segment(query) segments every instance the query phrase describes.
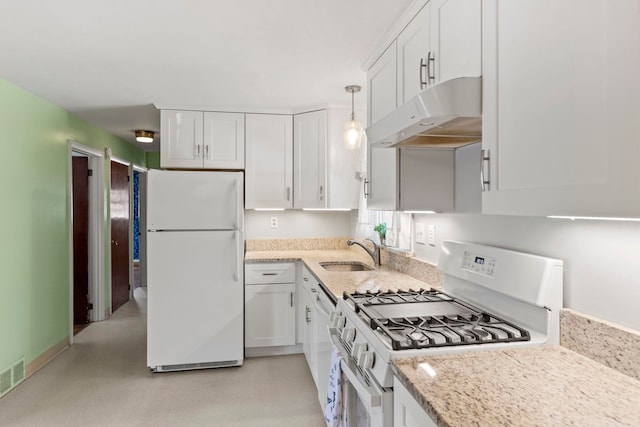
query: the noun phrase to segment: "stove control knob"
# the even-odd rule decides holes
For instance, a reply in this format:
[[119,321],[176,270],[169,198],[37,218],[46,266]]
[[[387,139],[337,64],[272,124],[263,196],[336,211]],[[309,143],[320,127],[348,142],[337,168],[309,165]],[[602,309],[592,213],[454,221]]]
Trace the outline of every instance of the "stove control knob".
[[353,358],[357,361],[358,361],[362,353],[367,351],[368,349],[368,344],[366,343],[357,343],[353,345],[352,354]]
[[374,363],[375,359],[375,355],[373,351],[363,351],[357,359],[357,365],[364,369],[368,369],[373,368]]
[[339,330],[341,330],[345,327],[346,323],[346,318],[340,313],[336,313],[332,322],[333,326]]
[[345,342],[350,343],[354,341],[355,339],[355,328],[344,328],[341,333],[341,337]]

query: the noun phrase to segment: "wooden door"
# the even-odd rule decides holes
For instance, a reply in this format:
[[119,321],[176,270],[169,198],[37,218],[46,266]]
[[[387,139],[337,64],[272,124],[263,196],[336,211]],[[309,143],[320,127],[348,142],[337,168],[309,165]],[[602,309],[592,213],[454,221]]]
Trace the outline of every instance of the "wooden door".
[[88,257],[89,197],[89,180],[88,157],[73,156],[72,161],[73,216],[73,263],[74,297],[74,324],[84,324],[89,323],[89,261]]
[[129,300],[129,224],[130,218],[129,199],[129,185],[128,166],[115,162],[111,162],[110,218],[111,226],[111,282],[112,290],[111,295],[112,305],[112,312],[114,312],[122,305]]

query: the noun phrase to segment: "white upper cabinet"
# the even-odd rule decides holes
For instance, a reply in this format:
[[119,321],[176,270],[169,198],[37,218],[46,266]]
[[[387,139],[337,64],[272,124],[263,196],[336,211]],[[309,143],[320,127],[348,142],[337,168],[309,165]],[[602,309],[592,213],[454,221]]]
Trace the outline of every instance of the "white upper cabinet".
[[372,124],[394,110],[397,106],[396,101],[396,42],[389,46],[376,62],[370,68],[367,73],[368,89],[368,123]]
[[[432,0],[415,2],[396,26],[397,35],[380,56],[369,68],[367,73],[368,85],[369,124],[373,124],[430,86],[456,77],[476,77],[481,75],[481,0]],[[405,161],[412,171],[401,174],[402,163],[397,149],[369,147],[365,191],[368,209],[377,210],[411,209],[415,206],[424,206],[427,200],[412,200],[410,194],[420,193],[421,185],[433,177],[417,159],[405,156]],[[449,211],[454,204],[449,193],[448,202],[436,204]],[[406,183],[405,196],[401,197],[402,188]],[[407,180],[410,175],[411,182],[402,183],[401,179]]]
[[327,185],[326,181],[327,159],[327,110],[321,110],[294,115],[294,208],[327,208]]
[[195,169],[244,169],[244,113],[220,113],[195,111],[161,110],[161,167],[166,168]]
[[458,77],[476,77],[481,75],[481,0],[432,0],[424,5],[397,37],[397,102],[400,106],[429,86]]
[[429,83],[427,72],[427,64],[429,48],[430,10],[430,4],[426,4],[418,13],[398,36],[397,41],[397,105],[401,105],[426,88]]
[[203,141],[204,151],[204,168],[209,169],[244,169],[245,165],[245,113],[204,112],[204,137]]
[[166,168],[202,168],[204,155],[203,138],[203,112],[194,111],[161,110],[161,167]]
[[245,179],[246,195],[245,208],[249,209],[262,208],[293,208],[293,120],[291,115],[255,114],[246,114],[246,170]]
[[640,49],[636,48],[640,35],[640,3],[636,0],[591,0],[586,7],[581,0],[524,0],[516,2],[505,0],[485,0],[483,4],[483,148],[489,160],[484,163],[485,178],[489,181],[482,196],[483,213],[495,214],[640,217]]
[[[393,149],[371,147],[368,143],[367,161],[367,176],[365,184],[365,195],[368,209],[377,210],[397,210],[398,196],[396,187],[398,168],[397,170],[398,160],[397,150]],[[396,43],[394,42],[373,65],[367,73],[368,87],[368,123],[372,124],[394,110],[397,106],[396,102],[397,96]]]
[[435,84],[459,77],[476,77],[481,76],[481,52],[482,47],[481,28],[482,19],[481,14],[481,0],[431,0],[427,6],[430,10],[430,26],[429,49],[427,62],[431,62],[426,70],[427,78],[432,77],[428,84]]

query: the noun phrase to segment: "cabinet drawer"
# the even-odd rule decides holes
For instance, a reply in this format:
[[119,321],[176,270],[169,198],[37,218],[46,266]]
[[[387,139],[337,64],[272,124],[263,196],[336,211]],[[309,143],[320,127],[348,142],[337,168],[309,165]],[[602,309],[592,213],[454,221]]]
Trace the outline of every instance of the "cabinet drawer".
[[261,263],[259,264],[245,264],[245,285],[260,284],[283,283],[295,283],[295,263]]

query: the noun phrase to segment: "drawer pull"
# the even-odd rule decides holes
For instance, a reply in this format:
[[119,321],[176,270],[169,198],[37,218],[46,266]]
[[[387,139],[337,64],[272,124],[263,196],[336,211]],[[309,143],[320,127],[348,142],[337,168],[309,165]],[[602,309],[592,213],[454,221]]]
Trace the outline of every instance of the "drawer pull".
[[279,274],[277,273],[262,273],[263,276],[276,276]]

